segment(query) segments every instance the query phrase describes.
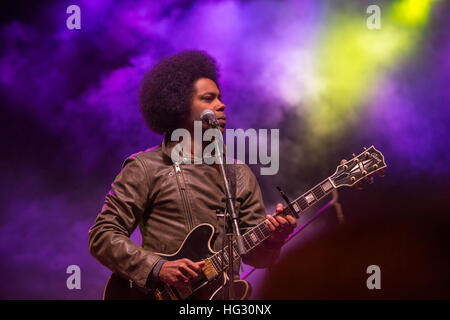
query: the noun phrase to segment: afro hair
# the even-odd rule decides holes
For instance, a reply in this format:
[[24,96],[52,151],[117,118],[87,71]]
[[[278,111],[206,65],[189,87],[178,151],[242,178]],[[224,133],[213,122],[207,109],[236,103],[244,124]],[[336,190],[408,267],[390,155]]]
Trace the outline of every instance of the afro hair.
[[219,71],[216,60],[203,51],[193,50],[186,50],[162,59],[146,73],[142,81],[139,92],[139,106],[143,116],[149,128],[156,133],[162,134],[173,130],[182,126],[184,121],[190,113],[194,88],[194,82],[200,78],[208,78],[214,81],[218,87]]

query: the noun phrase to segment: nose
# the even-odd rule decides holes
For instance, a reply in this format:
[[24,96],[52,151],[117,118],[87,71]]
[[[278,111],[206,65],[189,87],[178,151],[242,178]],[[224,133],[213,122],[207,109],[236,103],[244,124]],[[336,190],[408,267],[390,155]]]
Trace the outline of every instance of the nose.
[[215,107],[215,111],[220,112],[224,112],[225,108],[226,108],[225,104],[224,104],[219,100],[218,104]]

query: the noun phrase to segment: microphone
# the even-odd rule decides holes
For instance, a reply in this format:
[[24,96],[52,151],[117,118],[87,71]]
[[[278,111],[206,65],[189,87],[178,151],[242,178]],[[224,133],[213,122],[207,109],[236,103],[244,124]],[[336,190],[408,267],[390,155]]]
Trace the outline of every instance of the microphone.
[[200,119],[204,122],[208,124],[209,126],[213,128],[217,128],[219,127],[219,123],[213,111],[208,109],[205,110],[200,113]]

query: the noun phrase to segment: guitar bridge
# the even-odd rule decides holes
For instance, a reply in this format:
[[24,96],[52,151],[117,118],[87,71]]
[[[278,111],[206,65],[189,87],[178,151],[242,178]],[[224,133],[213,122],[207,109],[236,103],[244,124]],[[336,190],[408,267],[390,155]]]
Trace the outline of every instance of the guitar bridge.
[[177,296],[168,285],[165,285],[163,289],[156,289],[155,294],[156,299],[159,300],[179,300]]
[[184,300],[188,298],[192,293],[193,292],[191,288],[189,287],[183,288],[185,287],[179,287],[181,288],[176,288],[176,289],[181,300]]

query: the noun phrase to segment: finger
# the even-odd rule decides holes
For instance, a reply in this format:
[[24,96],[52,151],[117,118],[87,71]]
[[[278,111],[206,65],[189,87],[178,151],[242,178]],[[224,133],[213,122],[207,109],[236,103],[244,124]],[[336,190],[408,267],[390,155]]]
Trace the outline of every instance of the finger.
[[272,224],[268,218],[265,220],[266,225],[268,226],[271,231],[274,231],[276,229],[274,225]]
[[196,272],[187,265],[181,265],[179,269],[183,274],[185,276],[189,279],[193,279],[197,277],[199,275]]
[[275,229],[275,228],[272,223],[268,220],[265,221],[265,222],[268,227],[270,230],[270,231],[274,231]]
[[193,265],[190,267],[198,274],[203,271],[202,270],[202,269],[205,265],[205,261],[201,261],[197,262],[193,262]]
[[281,232],[285,232],[289,233],[291,228],[289,222],[283,217],[277,217],[277,221],[279,222],[279,228],[278,226],[277,231]]
[[276,219],[272,216],[268,215],[267,217],[268,219],[274,226],[276,229],[279,225],[279,224]]
[[188,267],[193,270],[197,273],[201,270],[201,268],[198,263],[194,263],[194,262],[188,259],[183,259],[183,263],[184,261]]
[[276,206],[276,212],[280,212],[283,211],[283,207],[284,208],[282,204],[283,203],[278,203]]
[[189,278],[186,276],[179,270],[175,275],[177,280],[181,283],[187,283],[189,282]]
[[288,221],[290,225],[295,226],[297,221],[296,220],[293,216],[289,215],[285,217]]
[[283,226],[288,224],[288,222],[285,218],[285,217],[280,216],[276,216],[275,218],[280,225]]
[[[291,216],[282,217],[280,216],[275,217],[280,224],[280,226],[277,230],[283,237],[287,236],[292,232],[294,227],[291,224],[287,219],[289,219],[289,217],[293,219]],[[294,222],[295,224],[295,220],[294,218]]]

